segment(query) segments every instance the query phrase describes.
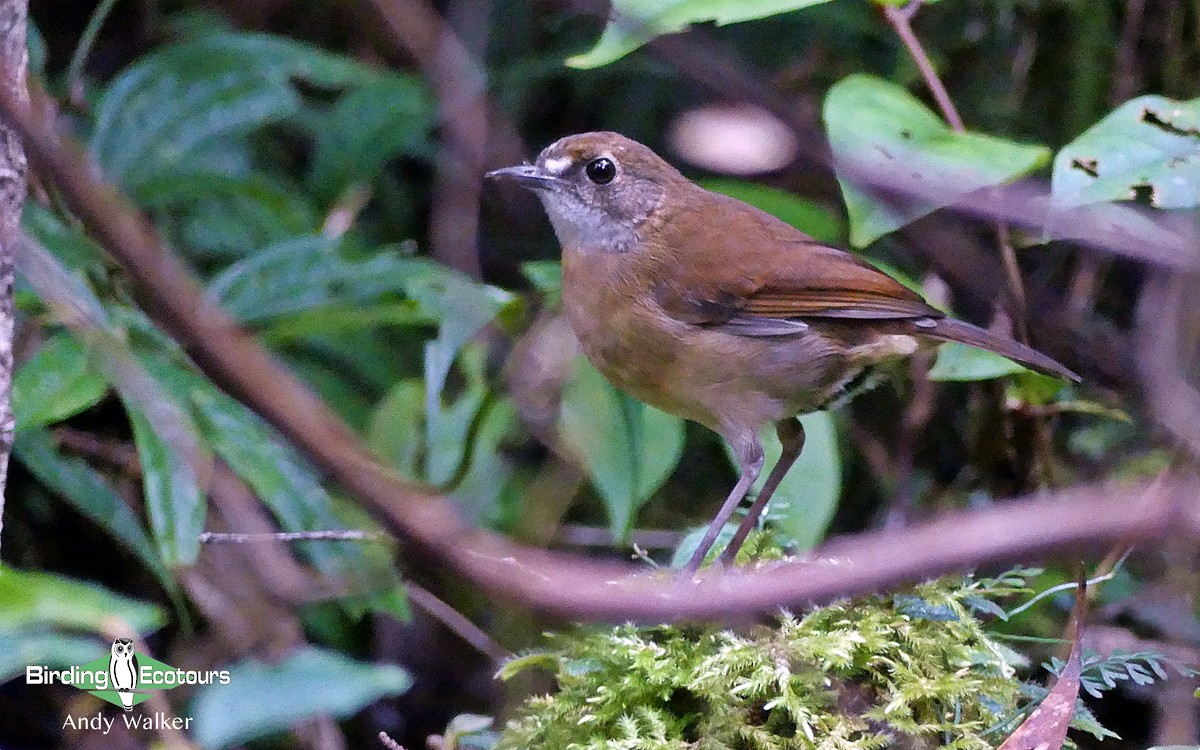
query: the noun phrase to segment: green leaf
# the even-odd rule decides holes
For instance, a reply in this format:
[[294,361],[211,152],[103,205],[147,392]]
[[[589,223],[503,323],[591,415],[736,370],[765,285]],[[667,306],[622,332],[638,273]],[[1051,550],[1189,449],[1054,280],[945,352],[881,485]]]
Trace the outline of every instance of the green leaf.
[[[182,402],[190,404],[195,412],[198,429],[206,442],[250,487],[272,513],[285,531],[356,528],[370,528],[365,519],[356,519],[356,525],[348,526],[332,510],[340,506],[322,485],[314,470],[266,423],[243,405],[220,391],[203,377],[156,354],[142,356],[143,364],[165,391]],[[372,552],[378,545],[346,544],[332,545],[326,542],[301,542],[292,546],[327,576],[346,583],[351,595],[370,594],[395,587],[397,578],[387,555],[374,556]]]
[[560,430],[564,444],[582,460],[608,511],[610,531],[615,539],[624,539],[632,526],[635,513],[667,479],[681,457],[684,440],[684,421],[646,405],[617,390],[581,356],[563,387],[560,421]]
[[1131,100],[1116,109],[1061,150],[1055,158],[1051,186],[1051,203],[1056,213],[1091,204],[1114,201],[1141,200],[1161,209],[1190,208],[1200,205],[1200,98],[1182,103],[1152,94]]
[[548,306],[553,309],[561,306],[562,277],[561,263],[556,260],[527,261],[521,265],[522,275],[530,282],[537,291],[546,297]]
[[90,239],[76,228],[68,226],[56,215],[34,201],[26,201],[24,208],[21,228],[67,267],[74,269],[89,269],[102,267],[106,261],[105,252]]
[[669,0],[613,0],[612,15],[601,37],[593,49],[586,53],[568,58],[567,65],[577,68],[593,68],[608,64],[630,53],[657,36],[681,32],[693,23],[712,21],[719,25],[755,20],[819,4],[829,0]]
[[145,413],[126,402],[143,475],[143,489],[152,533],[163,559],[168,566],[185,566],[194,562],[199,552],[199,536],[204,529],[207,507],[206,499],[200,488],[192,457],[185,453],[190,448],[183,448],[160,434]]
[[146,633],[161,627],[166,620],[160,607],[121,596],[98,585],[42,572],[22,572],[0,563],[0,631],[39,627],[68,628],[105,634],[111,631],[115,619],[122,621],[139,633]]
[[174,579],[164,565],[141,522],[126,502],[109,484],[102,475],[81,458],[65,456],[59,453],[49,433],[41,429],[26,429],[19,433],[14,444],[14,457],[46,487],[60,496],[138,557],[169,592],[175,589]]
[[[771,501],[768,512],[771,522],[796,544],[800,552],[814,547],[823,539],[841,495],[841,468],[839,452],[831,415],[827,412],[815,412],[799,418],[805,430],[805,444],[800,456],[779,486]],[[766,427],[762,434],[766,457],[763,471],[753,488],[755,494],[760,490],[781,452],[778,438],[773,427]],[[736,470],[736,462],[729,452],[730,459]]]
[[992,379],[1026,371],[1025,367],[999,354],[956,342],[947,342],[939,348],[936,361],[928,374],[929,379],[935,381],[975,381]]
[[207,685],[198,689],[190,711],[195,721],[195,739],[204,748],[224,748],[286,730],[293,725],[319,715],[348,718],[376,699],[406,692],[412,681],[405,670],[393,665],[363,663],[349,659],[339,653],[309,647],[296,650],[282,663],[275,665],[254,661],[241,662],[230,667],[230,683]]
[[[488,390],[485,378],[485,362],[486,352],[479,346],[466,347],[458,359],[461,372],[466,382],[462,393],[450,403],[444,403],[444,399],[438,399],[431,409],[427,404],[425,419],[426,427],[426,479],[436,485],[443,485],[449,482],[467,459],[468,438],[471,428],[487,398]],[[426,398],[430,397],[427,384]]]
[[322,222],[315,209],[297,187],[282,179],[240,167],[217,173],[202,169],[198,171],[184,168],[149,176],[136,193],[137,201],[155,214],[160,230],[195,257],[237,258],[257,249],[298,236],[316,234]]
[[[971,133],[955,134],[939,117],[901,87],[870,75],[856,74],[843,79],[829,91],[822,110],[850,221],[851,243],[858,248],[941,207],[947,206],[978,190],[1001,185],[1033,172],[1049,161],[1050,151],[1042,146],[1026,145],[987,135]],[[854,184],[855,176],[864,173],[885,176],[912,198],[907,200],[877,199]]]
[[505,503],[511,496],[511,478],[514,472],[513,464],[501,451],[503,441],[511,435],[515,426],[520,424],[520,416],[510,400],[497,400],[486,406],[470,454],[464,459],[469,462],[465,476],[454,490],[454,495],[470,519],[477,524],[497,529],[506,519],[506,515],[514,509],[511,503]]
[[152,178],[181,168],[197,172],[196,162],[209,162],[210,171],[218,171],[221,144],[240,138],[268,123],[281,121],[297,112],[301,103],[284,76],[253,66],[250,61],[225,55],[208,56],[207,45],[192,43],[164,49],[141,58],[112,82],[97,108],[96,124],[91,143],[92,156],[107,176],[135,192]]
[[498,315],[511,306],[520,304],[520,300],[510,293],[498,288],[477,283],[464,275],[431,263],[427,273],[412,275],[406,285],[406,292],[440,322],[437,339],[426,344],[425,372],[427,395],[427,410],[432,414],[439,410],[440,395],[451,366],[462,346]]
[[43,36],[32,19],[28,19],[26,31],[26,43],[28,55],[28,68],[30,73],[39,77],[43,77],[47,54],[47,46]]
[[12,386],[12,403],[17,432],[40,427],[61,421],[92,407],[104,397],[108,388],[106,379],[91,367],[86,349],[79,341],[66,333],[59,333],[47,340],[31,358],[16,373]]
[[320,122],[315,131],[315,143],[308,182],[314,192],[328,200],[336,199],[351,185],[372,182],[391,158],[401,154],[429,154],[432,150],[429,138],[434,124],[435,104],[431,95],[418,77],[393,74],[345,93]]
[[717,178],[700,180],[700,184],[707,189],[745,202],[782,220],[819,241],[829,243],[839,242],[845,233],[843,222],[826,209],[818,204],[785,191],[749,181]]
[[398,256],[393,249],[384,248],[363,259],[352,259],[343,251],[341,240],[316,235],[289,239],[257,251],[244,260],[230,265],[210,282],[208,293],[241,323],[254,324],[277,318],[317,311],[329,306],[353,304],[360,306],[370,303],[386,292],[403,292],[417,277],[435,273],[441,268],[428,260]]
[[0,629],[0,684],[22,674],[29,665],[45,665],[52,668],[67,668],[85,663],[94,659],[106,646],[99,637],[71,635],[39,628],[11,630]]
[[414,480],[424,480],[422,463],[424,436],[423,426],[425,413],[425,386],[419,378],[396,382],[374,408],[368,427],[366,441],[372,451],[405,477]]
[[99,166],[111,177],[135,192],[150,179],[182,168],[187,171],[226,172],[237,157],[239,139],[269,123],[283,121],[299,112],[301,103],[292,81],[299,80],[331,89],[375,81],[381,74],[364,65],[300,42],[266,34],[217,31],[167,46],[139,59],[112,81],[97,107],[96,122],[90,149]]

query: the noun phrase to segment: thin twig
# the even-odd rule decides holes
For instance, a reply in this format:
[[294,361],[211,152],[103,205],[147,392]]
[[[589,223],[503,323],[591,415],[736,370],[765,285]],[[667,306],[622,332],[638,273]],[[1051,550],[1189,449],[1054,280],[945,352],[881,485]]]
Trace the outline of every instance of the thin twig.
[[82,91],[76,92],[83,72],[84,65],[102,26],[116,4],[116,0],[102,0],[92,13],[80,37],[68,66],[65,78],[66,89],[73,100],[83,101]]
[[[1006,619],[1010,619],[1028,610],[1038,602],[1060,592],[1072,590],[1078,588],[1078,582],[1071,581],[1051,587],[1038,593],[1023,604],[1007,612]],[[1102,582],[1108,581],[1114,578],[1117,570],[1129,553],[1127,552],[1112,570],[1086,581],[1086,585],[1090,587]]]
[[883,6],[885,16],[907,49],[918,68],[930,92],[950,127],[957,133],[965,132],[965,126],[947,90],[937,74],[929,57],[912,29],[911,19],[920,5],[920,1],[913,1],[902,7],[887,5]]
[[200,543],[247,543],[271,541],[282,542],[305,541],[376,541],[386,539],[387,535],[380,531],[350,530],[312,530],[314,531],[245,533],[231,532],[201,532]]
[[404,586],[410,600],[432,617],[440,622],[464,641],[486,656],[497,666],[511,657],[512,653],[499,645],[485,632],[464,615],[427,590],[411,581],[406,581]]

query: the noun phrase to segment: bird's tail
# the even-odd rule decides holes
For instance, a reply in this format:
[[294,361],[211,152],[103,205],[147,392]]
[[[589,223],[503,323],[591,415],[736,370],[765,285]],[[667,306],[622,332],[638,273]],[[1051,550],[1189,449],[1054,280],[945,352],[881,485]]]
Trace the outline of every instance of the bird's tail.
[[1082,377],[1052,358],[1014,340],[993,334],[983,329],[963,321],[947,317],[934,319],[934,325],[926,327],[913,324],[913,332],[928,337],[945,341],[954,341],[987,350],[1004,356],[1043,374],[1080,383]]

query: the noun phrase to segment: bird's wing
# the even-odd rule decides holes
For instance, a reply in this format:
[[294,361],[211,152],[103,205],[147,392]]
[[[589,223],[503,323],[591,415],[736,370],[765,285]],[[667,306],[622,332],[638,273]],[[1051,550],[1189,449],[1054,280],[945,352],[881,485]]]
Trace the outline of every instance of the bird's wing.
[[707,213],[728,218],[727,224],[702,237],[692,228],[710,226],[713,221],[671,221],[666,246],[673,249],[670,275],[664,274],[654,288],[655,297],[664,310],[677,319],[697,325],[723,327],[735,334],[765,336],[784,335],[802,330],[807,319],[822,318],[891,320],[941,318],[943,314],[927,304],[920,296],[871,265],[846,252],[817,242],[773,217],[747,205],[710,193],[712,204]]

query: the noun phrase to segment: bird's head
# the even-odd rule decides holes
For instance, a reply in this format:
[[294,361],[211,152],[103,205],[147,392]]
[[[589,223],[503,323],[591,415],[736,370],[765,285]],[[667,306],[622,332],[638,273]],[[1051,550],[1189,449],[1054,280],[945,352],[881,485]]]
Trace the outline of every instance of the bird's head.
[[509,179],[535,192],[542,201],[560,242],[567,251],[596,252],[626,252],[634,246],[639,227],[662,206],[672,191],[691,184],[673,167],[647,147],[620,134],[609,132],[590,132],[562,138],[544,149],[534,163],[500,169],[489,173],[487,177]]

